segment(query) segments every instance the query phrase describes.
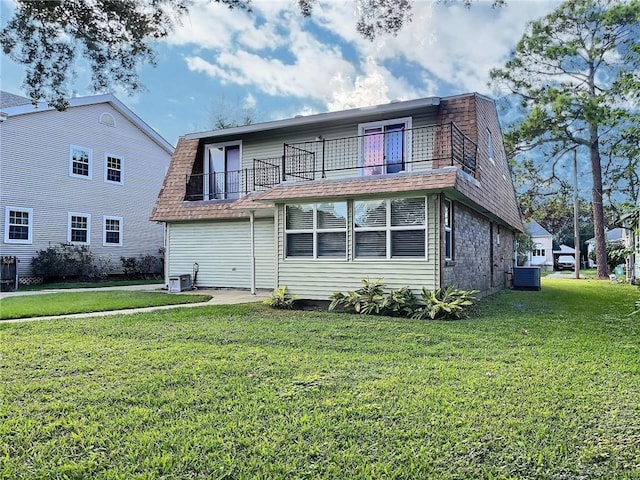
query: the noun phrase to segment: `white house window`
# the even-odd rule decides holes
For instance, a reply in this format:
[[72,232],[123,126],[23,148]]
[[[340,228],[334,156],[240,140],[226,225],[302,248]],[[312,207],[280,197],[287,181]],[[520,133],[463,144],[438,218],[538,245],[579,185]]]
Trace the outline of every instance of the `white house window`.
[[389,173],[396,173],[409,170],[411,154],[410,130],[412,126],[412,119],[410,117],[379,122],[359,124],[360,148],[360,160],[363,176],[368,176]]
[[410,198],[354,201],[354,258],[426,258],[426,201],[424,197]]
[[533,252],[533,256],[540,257],[544,257],[546,256],[546,252],[545,249],[542,244],[536,244]]
[[106,154],[105,157],[105,180],[106,182],[122,184],[123,182],[123,158],[118,156]]
[[205,176],[204,187],[204,197],[206,200],[217,199],[235,199],[239,198],[242,191],[241,160],[241,142],[231,142],[227,143],[215,144],[206,146],[205,150],[204,169]]
[[103,219],[103,246],[120,246],[123,244],[122,239],[122,233],[123,221],[122,217],[104,216]]
[[446,260],[452,260],[453,258],[454,247],[453,244],[453,206],[451,201],[445,198],[444,203],[443,221],[444,225],[444,254]]
[[92,151],[87,148],[71,145],[70,152],[69,175],[75,177],[92,179]]
[[85,244],[90,244],[90,220],[91,216],[87,214],[74,213],[70,212],[68,215],[68,241],[72,243]]
[[33,210],[30,208],[20,208],[7,206],[5,209],[5,225],[4,242],[9,243],[32,244],[33,217]]
[[346,258],[347,202],[287,205],[285,217],[286,258]]

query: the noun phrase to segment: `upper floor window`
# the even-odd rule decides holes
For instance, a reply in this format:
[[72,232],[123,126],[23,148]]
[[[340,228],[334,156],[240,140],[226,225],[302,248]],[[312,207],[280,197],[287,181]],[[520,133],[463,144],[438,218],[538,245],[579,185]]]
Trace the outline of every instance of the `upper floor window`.
[[87,214],[68,212],[68,242],[82,244],[90,244],[90,236],[91,216]]
[[5,209],[5,224],[4,243],[13,243],[32,244],[33,217],[33,209],[29,208],[20,208],[7,206]]
[[238,199],[243,189],[241,170],[241,142],[229,142],[225,143],[208,145],[205,148],[204,171],[204,200],[219,199]]
[[354,258],[426,258],[426,202],[425,197],[412,198],[354,201]]
[[79,177],[91,179],[92,177],[92,150],[81,146],[70,145],[69,175],[75,177]]
[[124,179],[123,178],[123,157],[107,154],[105,156],[105,164],[104,168],[105,174],[105,180],[106,182],[122,184]]
[[330,203],[287,205],[285,216],[286,255],[289,258],[301,257],[312,258],[323,258],[327,257],[340,258],[346,258],[347,202]]
[[122,217],[104,216],[103,219],[103,246],[120,246],[123,244],[122,239],[122,233],[123,221]]
[[445,260],[452,260],[454,255],[453,234],[453,205],[451,200],[445,199],[443,203],[443,214],[444,236],[444,252]]
[[359,136],[361,136],[360,148],[361,150],[360,159],[363,175],[366,176],[400,172],[410,170],[411,153],[410,130],[412,126],[412,119],[408,117],[399,119],[361,124],[359,126]]
[[536,244],[534,249],[533,252],[533,256],[545,257],[546,256],[546,252],[544,247],[543,245],[538,243],[539,244]]

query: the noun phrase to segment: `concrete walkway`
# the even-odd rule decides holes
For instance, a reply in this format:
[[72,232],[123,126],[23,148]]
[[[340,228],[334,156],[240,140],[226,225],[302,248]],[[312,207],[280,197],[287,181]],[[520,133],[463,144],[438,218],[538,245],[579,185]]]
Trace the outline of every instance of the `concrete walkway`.
[[[258,290],[255,295],[246,290],[226,289],[199,289],[171,294],[170,295],[177,295],[203,294],[212,296],[211,300],[207,302],[147,307],[108,311],[73,314],[54,316],[47,316],[4,320],[0,320],[0,324],[9,323],[35,321],[63,318],[67,319],[97,317],[103,316],[118,315],[182,308],[189,308],[210,305],[237,304],[257,302],[269,297],[272,291],[267,290]],[[138,285],[111,287],[68,289],[55,289],[31,291],[0,292],[0,299],[15,296],[20,296],[70,292],[122,290],[153,291],[163,291],[167,293],[163,284],[150,284],[146,285]]]

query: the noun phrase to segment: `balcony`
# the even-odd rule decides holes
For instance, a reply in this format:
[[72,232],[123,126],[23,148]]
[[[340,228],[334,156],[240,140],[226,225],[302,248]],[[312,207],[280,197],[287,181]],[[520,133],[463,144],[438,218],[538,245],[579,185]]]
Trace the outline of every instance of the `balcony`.
[[348,178],[441,168],[445,166],[456,166],[472,176],[476,175],[476,164],[477,146],[452,123],[372,134],[332,139],[318,138],[312,141],[284,144],[283,156],[252,160],[252,167],[233,171],[206,173],[194,173],[186,177],[186,201],[207,200],[234,200],[250,193],[267,190],[282,182],[300,182],[332,178]]

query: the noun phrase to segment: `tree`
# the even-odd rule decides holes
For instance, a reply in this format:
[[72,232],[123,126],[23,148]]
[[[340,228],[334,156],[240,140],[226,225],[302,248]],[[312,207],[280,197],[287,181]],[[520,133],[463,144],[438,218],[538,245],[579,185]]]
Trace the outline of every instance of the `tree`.
[[577,148],[588,149],[592,176],[592,203],[599,277],[607,277],[601,148],[607,138],[618,134],[617,126],[627,121],[634,112],[626,106],[638,99],[640,56],[640,0],[568,0],[547,16],[530,24],[504,67],[490,71],[492,83],[518,99],[524,118],[513,126],[510,132],[520,152],[535,148],[556,157]]
[[[0,33],[0,44],[4,53],[16,62],[26,67],[24,85],[26,93],[34,103],[45,101],[53,107],[62,110],[67,109],[78,58],[83,57],[88,61],[91,72],[91,89],[96,92],[105,92],[118,85],[131,94],[143,88],[136,69],[145,62],[155,66],[156,61],[153,43],[168,36],[193,4],[193,0],[16,0],[15,12]],[[359,33],[370,40],[381,34],[395,35],[411,18],[413,0],[354,0],[359,14],[356,27]],[[252,0],[212,0],[222,6],[251,13]],[[310,17],[318,0],[295,0],[303,17]],[[494,7],[504,6],[507,0],[494,0]],[[474,0],[458,0],[469,8]],[[456,2],[457,0],[436,0],[444,4]]]
[[255,120],[257,115],[254,102],[246,100],[242,104],[237,97],[235,104],[230,102],[223,96],[213,102],[211,110],[211,118],[214,130],[247,125],[251,125]]

